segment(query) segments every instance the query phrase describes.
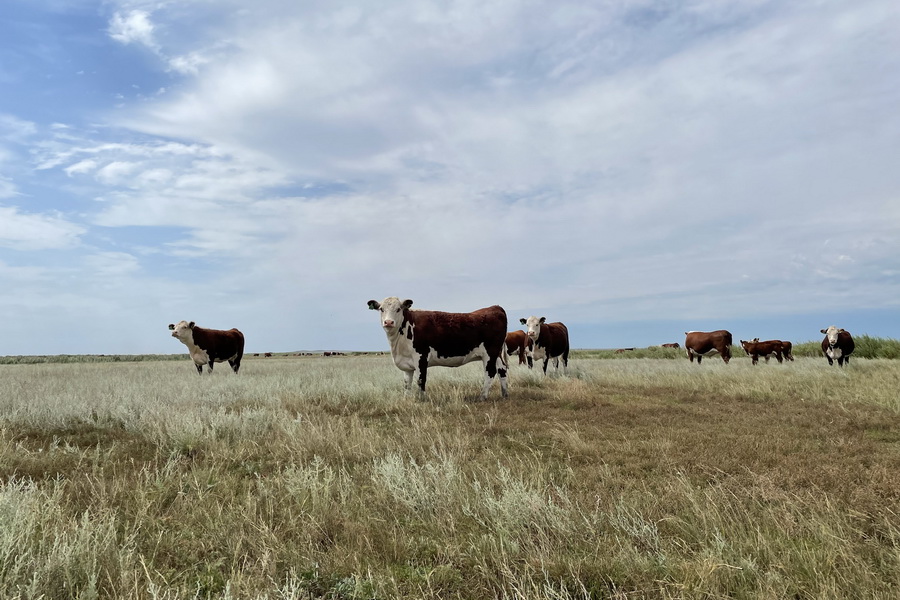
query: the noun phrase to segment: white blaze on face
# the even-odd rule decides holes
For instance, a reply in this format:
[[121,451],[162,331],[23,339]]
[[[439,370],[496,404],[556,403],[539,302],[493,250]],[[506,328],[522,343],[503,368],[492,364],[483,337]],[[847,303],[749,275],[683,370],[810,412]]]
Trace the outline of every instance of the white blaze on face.
[[837,343],[839,334],[841,330],[833,326],[829,326],[824,332],[828,340],[829,345],[833,346]]
[[396,297],[389,297],[384,299],[381,303],[374,302],[370,302],[370,308],[374,310],[379,310],[381,325],[386,333],[390,334],[396,331],[403,322],[403,311],[412,305],[412,300],[406,300],[402,301]]
[[544,317],[529,316],[523,323],[526,327],[526,333],[530,339],[534,342],[538,340],[540,332],[540,325],[546,321]]
[[173,326],[171,335],[186,345],[189,346],[193,345],[193,333],[188,321],[183,320]]

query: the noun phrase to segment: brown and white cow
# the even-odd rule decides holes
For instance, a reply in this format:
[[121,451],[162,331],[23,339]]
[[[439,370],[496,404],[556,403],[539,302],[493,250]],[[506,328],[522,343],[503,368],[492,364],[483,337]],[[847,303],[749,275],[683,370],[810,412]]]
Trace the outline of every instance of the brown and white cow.
[[732,334],[726,330],[717,330],[710,332],[690,331],[685,333],[686,337],[684,346],[688,357],[692,363],[696,355],[698,364],[700,364],[703,356],[709,356],[718,352],[722,357],[724,362],[727,364],[731,357]]
[[214,363],[227,361],[236,375],[239,370],[244,348],[244,336],[238,329],[234,328],[226,331],[210,329],[206,329],[196,326],[194,321],[188,322],[183,320],[176,324],[168,324],[173,336],[186,345],[199,374],[202,375],[202,365],[208,365],[208,371],[212,373]]
[[534,343],[523,330],[516,330],[507,333],[506,340],[506,350],[509,355],[517,354],[519,358],[519,365],[527,363],[529,369],[533,367],[533,351]]
[[746,354],[752,358],[752,364],[756,366],[761,355],[768,364],[770,357],[774,355],[779,364],[783,362],[782,353],[782,342],[778,340],[759,341],[759,338],[755,338],[751,341],[740,340],[740,343]]
[[833,365],[834,360],[838,361],[839,366],[843,367],[845,362],[849,365],[850,354],[855,350],[855,343],[850,333],[844,329],[830,326],[826,329],[822,329],[821,333],[825,334],[821,347],[824,354],[828,361],[829,365]]
[[534,343],[533,356],[535,360],[543,360],[543,373],[546,374],[549,361],[553,358],[555,369],[558,371],[561,358],[563,365],[563,373],[567,375],[567,367],[570,348],[568,331],[566,326],[560,322],[546,323],[546,317],[531,316],[527,318],[521,318],[520,322],[526,326],[526,332],[528,336]]
[[428,366],[458,367],[467,363],[480,360],[484,364],[485,377],[481,397],[486,400],[493,379],[499,374],[502,397],[508,397],[507,366],[507,356],[504,348],[507,330],[507,318],[505,310],[497,305],[467,313],[456,313],[410,309],[413,303],[411,299],[401,300],[396,297],[389,297],[380,302],[373,300],[368,301],[368,309],[380,311],[380,321],[389,343],[394,364],[406,374],[406,388],[410,388],[413,378],[417,378],[420,394],[424,396]]
[[[794,361],[794,358],[792,354],[792,342],[788,341],[776,340],[770,340],[778,343],[781,345],[781,351],[782,355],[785,360]],[[756,342],[760,342],[759,338],[755,338],[751,341]]]
[[676,349],[680,348],[680,344],[676,342],[674,343],[667,343],[661,344],[662,349],[663,348],[672,348]]

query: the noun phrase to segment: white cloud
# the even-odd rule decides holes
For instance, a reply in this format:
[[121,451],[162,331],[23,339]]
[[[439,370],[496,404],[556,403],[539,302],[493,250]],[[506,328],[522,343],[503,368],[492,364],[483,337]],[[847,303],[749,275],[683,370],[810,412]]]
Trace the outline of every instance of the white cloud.
[[84,228],[67,220],[61,214],[36,214],[22,213],[17,207],[0,206],[0,246],[22,251],[33,250],[56,249],[72,248],[78,244],[80,236],[85,233]]
[[109,23],[108,32],[111,38],[123,44],[130,44],[134,43],[145,46],[153,51],[158,50],[158,46],[154,38],[154,26],[147,11],[135,9],[125,14],[116,11]]

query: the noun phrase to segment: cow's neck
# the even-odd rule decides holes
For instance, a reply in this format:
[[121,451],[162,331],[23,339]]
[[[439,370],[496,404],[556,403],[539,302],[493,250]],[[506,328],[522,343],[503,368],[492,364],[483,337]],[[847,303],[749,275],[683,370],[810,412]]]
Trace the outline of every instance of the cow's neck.
[[414,322],[409,312],[404,310],[403,321],[400,326],[386,333],[391,348],[391,352],[394,357],[411,355],[413,348],[413,334]]

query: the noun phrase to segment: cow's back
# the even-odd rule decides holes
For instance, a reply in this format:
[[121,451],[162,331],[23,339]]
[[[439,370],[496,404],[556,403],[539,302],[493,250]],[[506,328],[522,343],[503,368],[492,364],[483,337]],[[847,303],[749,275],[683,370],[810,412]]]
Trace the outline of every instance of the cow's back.
[[507,318],[505,310],[497,304],[468,313],[456,313],[422,310],[409,310],[407,317],[413,327],[407,334],[412,336],[413,346],[418,352],[426,354],[432,348],[440,357],[465,356],[483,344],[490,355],[496,356],[501,353],[506,340],[507,328]]
[[542,347],[546,351],[548,356],[552,357],[564,354],[568,354],[569,348],[569,339],[567,327],[562,322],[541,323],[540,333],[536,342],[536,347]]

